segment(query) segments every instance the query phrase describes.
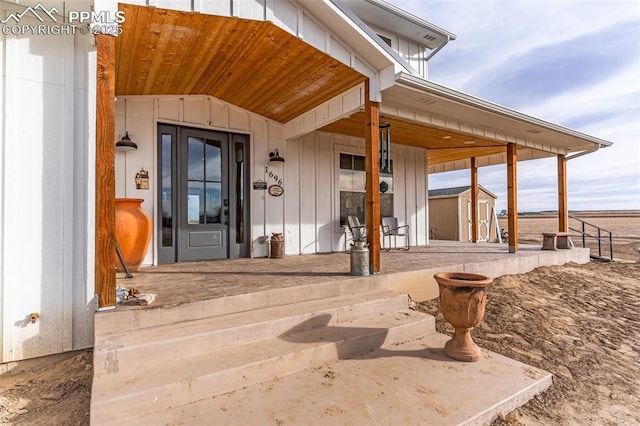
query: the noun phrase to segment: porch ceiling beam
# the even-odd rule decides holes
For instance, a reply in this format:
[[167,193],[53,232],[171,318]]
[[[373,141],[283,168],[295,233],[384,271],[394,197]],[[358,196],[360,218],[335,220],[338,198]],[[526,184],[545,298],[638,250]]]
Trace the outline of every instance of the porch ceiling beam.
[[370,93],[369,80],[365,80],[365,155],[366,159],[365,163],[366,179],[366,199],[365,220],[367,228],[367,236],[370,252],[370,256],[371,272],[380,272],[380,201],[379,178],[379,162],[380,134],[379,125],[380,121],[379,114],[379,103],[370,101]]
[[559,232],[568,232],[568,214],[567,191],[567,161],[566,156],[562,155],[557,155],[558,181],[558,208]]
[[518,238],[517,234],[518,230],[517,192],[517,152],[516,145],[510,142],[507,146],[507,187],[508,191],[507,195],[508,199],[508,239],[509,253],[516,253],[518,250]]
[[115,233],[115,38],[107,35],[96,35],[97,57],[96,120],[96,221],[95,250],[95,290],[98,296],[98,304],[99,308],[115,307],[116,301],[115,244],[116,240]]

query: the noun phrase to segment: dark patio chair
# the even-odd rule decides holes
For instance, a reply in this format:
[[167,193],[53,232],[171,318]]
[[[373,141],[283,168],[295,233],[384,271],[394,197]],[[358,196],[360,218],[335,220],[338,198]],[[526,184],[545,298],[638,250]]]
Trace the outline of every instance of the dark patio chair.
[[[406,246],[400,247],[406,251],[410,250],[410,242],[409,225],[398,226],[398,221],[396,217],[383,217],[381,220],[381,224],[383,236],[383,249],[390,251],[391,248],[398,249],[397,242],[397,237],[405,237]],[[385,239],[388,239],[388,244],[385,248]],[[393,236],[393,248],[391,245],[391,239]]]

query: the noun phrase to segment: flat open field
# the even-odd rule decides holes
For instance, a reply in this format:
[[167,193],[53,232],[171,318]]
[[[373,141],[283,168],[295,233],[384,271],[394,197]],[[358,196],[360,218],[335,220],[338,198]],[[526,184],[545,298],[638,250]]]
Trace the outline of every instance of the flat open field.
[[[634,261],[638,259],[638,253],[634,247],[640,247],[640,212],[589,212],[581,213],[577,212],[571,214],[591,224],[612,232],[614,259]],[[518,219],[518,235],[520,243],[542,243],[542,232],[552,232],[558,230],[558,216],[542,214],[531,214],[529,215],[520,215]],[[601,237],[608,240],[601,245],[603,255],[608,257],[609,250],[608,233],[602,232]],[[582,238],[576,231],[570,231],[571,239],[576,246],[582,247]],[[586,238],[586,245],[592,249],[592,254],[597,254],[597,243],[595,238]],[[581,225],[578,221],[569,218],[569,228],[581,229]],[[501,229],[507,229],[507,217],[500,217],[498,221]],[[597,235],[597,228],[587,225],[585,231],[592,235]]]

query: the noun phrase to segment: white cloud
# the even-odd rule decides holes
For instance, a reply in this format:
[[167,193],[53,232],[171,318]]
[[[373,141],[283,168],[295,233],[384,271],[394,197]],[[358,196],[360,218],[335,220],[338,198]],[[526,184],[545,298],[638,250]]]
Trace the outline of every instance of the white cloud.
[[[613,142],[614,146],[570,161],[568,165],[569,207],[575,209],[640,209],[640,2],[633,0],[588,1],[584,0],[513,1],[435,0],[388,0],[394,4],[459,36],[429,62],[430,79],[445,85],[471,94],[480,93],[489,101],[497,102],[505,94],[500,79],[509,79],[510,86],[522,85],[528,95],[517,99],[517,109],[521,112]],[[557,184],[555,180],[555,159],[518,163],[519,210],[548,210],[557,208]],[[480,183],[499,196],[498,206],[506,205],[506,167],[480,168]],[[571,76],[547,74],[539,65],[566,63],[569,52],[576,62],[568,65],[574,73],[592,73],[583,85],[572,84]],[[430,176],[430,187],[469,185],[468,171]],[[546,86],[545,91],[531,92],[533,78],[556,79],[559,84]],[[606,55],[592,54],[594,49]],[[537,55],[546,55],[542,63]],[[611,59],[604,64],[602,57]],[[620,29],[628,31],[625,36]]]

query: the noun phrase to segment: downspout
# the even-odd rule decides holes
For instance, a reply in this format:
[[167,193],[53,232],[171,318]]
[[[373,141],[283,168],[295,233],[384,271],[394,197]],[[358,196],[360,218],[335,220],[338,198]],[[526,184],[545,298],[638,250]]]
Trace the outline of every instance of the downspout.
[[580,152],[570,156],[566,156],[566,160],[569,160],[580,157],[584,155],[589,154],[595,152],[599,150],[601,146],[601,144],[596,144],[596,146],[595,147],[585,151]]
[[443,43],[431,52],[424,60],[426,62],[427,62],[434,56],[443,48],[447,45],[450,40],[450,36],[447,35],[445,40],[444,43]]

